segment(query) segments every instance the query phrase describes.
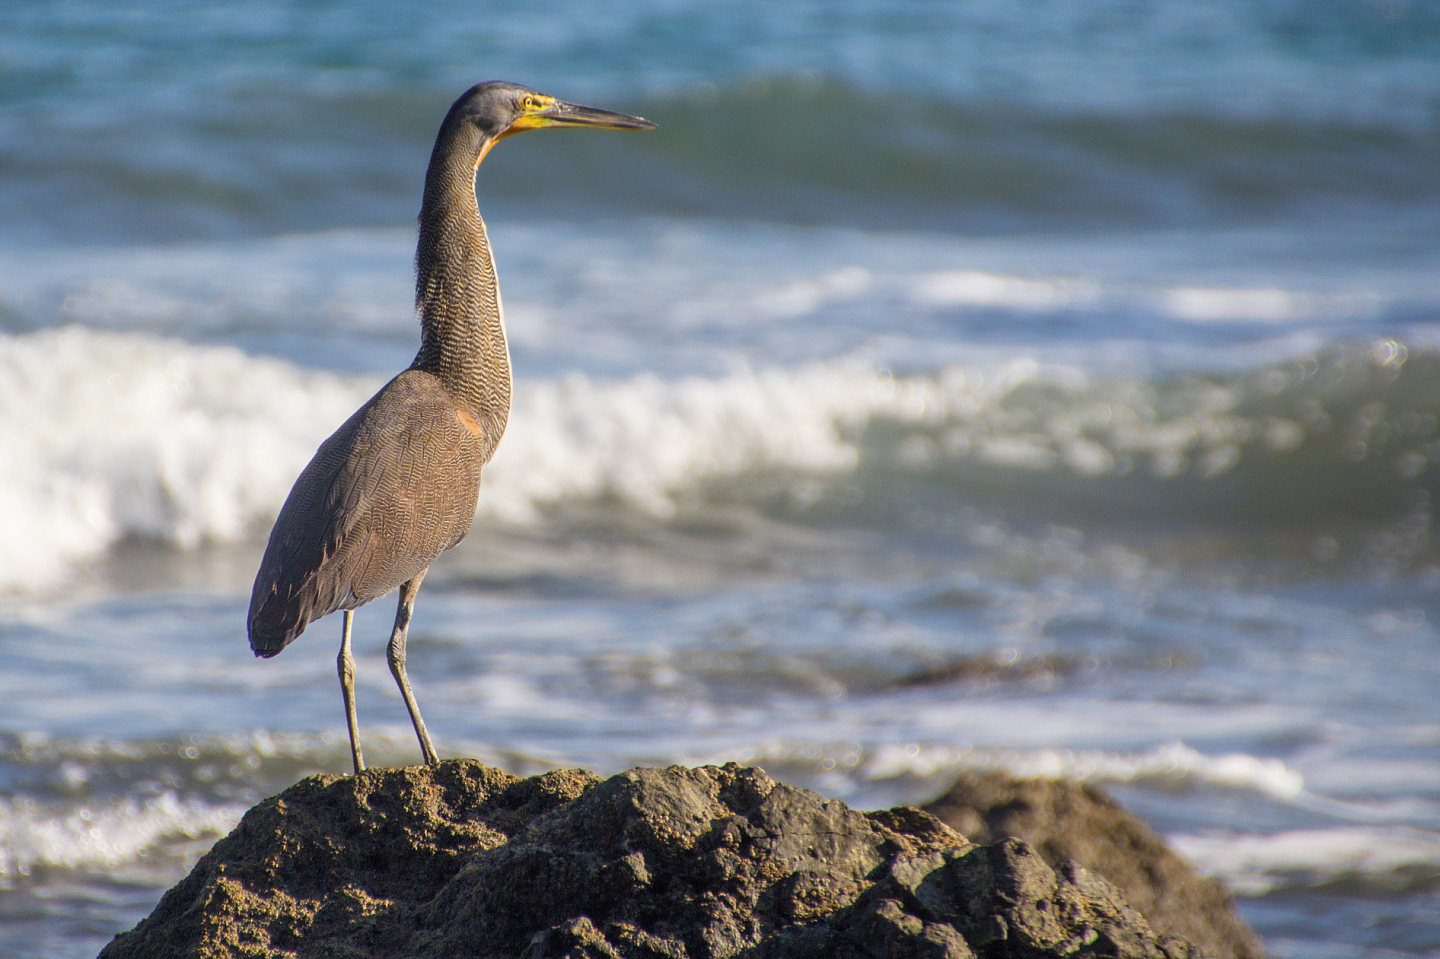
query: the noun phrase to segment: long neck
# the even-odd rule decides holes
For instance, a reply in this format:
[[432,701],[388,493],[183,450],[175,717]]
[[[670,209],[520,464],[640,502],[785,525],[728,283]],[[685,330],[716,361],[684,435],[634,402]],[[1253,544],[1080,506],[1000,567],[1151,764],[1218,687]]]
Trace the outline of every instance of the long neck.
[[422,345],[411,367],[432,373],[481,427],[487,461],[504,432],[511,403],[511,371],[501,303],[490,245],[476,204],[475,169],[491,143],[469,124],[442,132],[430,160],[421,212],[416,262],[416,306],[422,325]]

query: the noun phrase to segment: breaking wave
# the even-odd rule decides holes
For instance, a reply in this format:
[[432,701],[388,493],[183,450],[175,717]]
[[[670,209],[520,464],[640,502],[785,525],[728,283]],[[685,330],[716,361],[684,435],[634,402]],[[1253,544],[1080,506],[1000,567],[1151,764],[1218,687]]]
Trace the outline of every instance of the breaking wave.
[[1440,881],[1440,835],[1413,828],[1394,826],[1347,826],[1343,827],[1289,830],[1270,835],[1203,834],[1171,837],[1177,849],[1204,872],[1223,880],[1228,888],[1240,895],[1258,897],[1278,890],[1346,881],[1374,895],[1431,889]]
[[[1384,339],[1325,350],[1247,372],[1157,380],[1110,379],[1021,355],[990,367],[956,366],[901,377],[860,362],[838,361],[670,380],[649,374],[611,381],[575,373],[530,383],[519,393],[506,440],[487,474],[479,515],[511,524],[542,523],[551,507],[593,502],[665,519],[710,504],[738,505],[818,522],[847,520],[862,512],[883,518],[904,501],[950,510],[963,505],[1020,506],[1058,520],[1100,515],[1110,522],[1215,522],[1263,526],[1296,525],[1318,536],[1368,516],[1390,518],[1427,507],[1440,473],[1440,356]],[[0,583],[11,589],[43,588],[127,537],[151,539],[181,549],[260,536],[318,443],[381,384],[381,378],[316,372],[240,351],[137,334],[68,327],[0,338],[0,511],[10,519],[0,530]]]
[[247,807],[237,804],[215,806],[202,801],[184,799],[167,790],[142,802],[129,797],[98,804],[76,804],[63,809],[24,798],[14,800],[0,797],[0,884],[25,875],[42,866],[76,869],[117,866],[140,857],[163,840],[173,841],[221,835],[235,825]]

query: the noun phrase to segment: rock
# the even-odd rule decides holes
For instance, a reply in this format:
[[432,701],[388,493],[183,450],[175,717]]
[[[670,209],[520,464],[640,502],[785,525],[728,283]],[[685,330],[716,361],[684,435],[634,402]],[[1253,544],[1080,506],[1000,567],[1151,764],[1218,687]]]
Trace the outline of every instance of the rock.
[[470,760],[448,760],[441,765],[309,778],[253,808],[133,931],[116,936],[101,957],[524,957],[528,959],[811,959],[967,959],[971,957],[1124,957],[1172,959],[1194,955],[1179,939],[1161,940],[1109,883],[1075,865],[1057,871],[1024,842],[1008,839],[977,847],[927,813],[909,808],[865,814],[740,766],[633,770],[600,782],[584,772],[562,771],[520,780]]
[[1068,780],[1022,779],[998,772],[963,774],[945,795],[924,808],[977,842],[991,843],[1008,838],[1024,840],[1052,867],[1064,871],[1071,862],[1101,876],[1120,890],[1127,902],[1142,913],[1157,933],[1193,942],[1202,956],[1218,959],[1263,959],[1264,949],[1258,937],[1235,912],[1232,900],[1219,884],[1201,876],[1140,819],[1126,811],[1098,789]]

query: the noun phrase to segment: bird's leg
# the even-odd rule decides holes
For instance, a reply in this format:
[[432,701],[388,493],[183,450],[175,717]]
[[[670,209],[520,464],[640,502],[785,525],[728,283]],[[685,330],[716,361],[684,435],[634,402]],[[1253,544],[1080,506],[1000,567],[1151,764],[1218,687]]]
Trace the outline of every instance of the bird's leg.
[[387,650],[387,657],[391,671],[397,683],[407,708],[420,744],[424,761],[431,766],[438,765],[438,759],[422,718],[407,675],[405,663],[408,626],[413,612],[413,603],[426,571],[422,572],[401,586],[394,628]]
[[357,775],[365,769],[359,736],[354,689],[354,664],[351,652],[351,644],[352,610],[343,610],[342,643],[337,660],[337,664],[344,702],[354,768]]

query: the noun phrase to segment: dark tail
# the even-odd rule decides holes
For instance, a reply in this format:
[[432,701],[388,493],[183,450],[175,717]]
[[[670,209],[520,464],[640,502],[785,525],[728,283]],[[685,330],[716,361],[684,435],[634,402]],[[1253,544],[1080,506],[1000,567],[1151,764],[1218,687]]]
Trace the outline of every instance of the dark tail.
[[250,646],[256,657],[269,658],[278,654],[304,631],[310,620],[306,610],[299,608],[300,604],[284,602],[273,590],[262,596],[259,590],[252,597],[248,620],[248,633]]

